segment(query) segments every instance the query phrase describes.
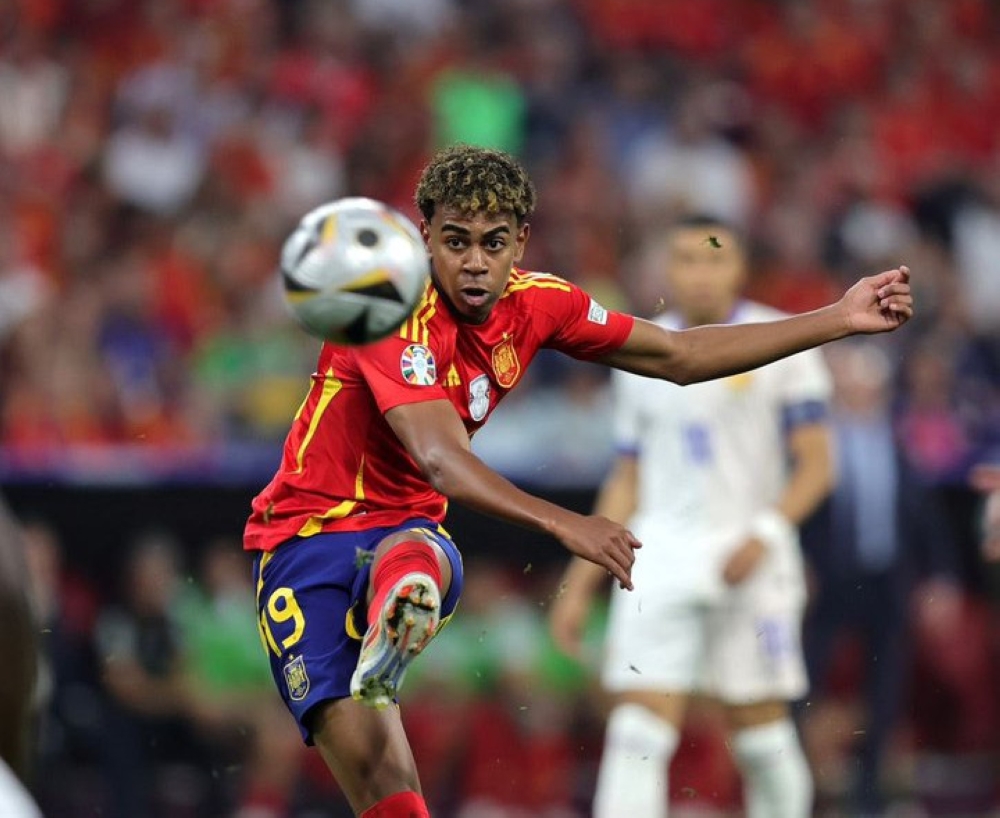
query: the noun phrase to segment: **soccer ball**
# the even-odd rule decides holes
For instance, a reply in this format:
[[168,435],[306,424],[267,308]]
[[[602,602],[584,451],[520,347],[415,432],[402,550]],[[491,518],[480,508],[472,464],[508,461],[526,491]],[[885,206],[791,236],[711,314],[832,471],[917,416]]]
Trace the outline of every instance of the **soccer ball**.
[[424,291],[430,272],[429,257],[418,229],[406,216],[379,201],[362,197],[348,197],[319,206],[305,215],[284,243],[279,260],[286,303],[301,326],[312,335],[338,344],[359,345],[375,341],[392,333],[410,316]]

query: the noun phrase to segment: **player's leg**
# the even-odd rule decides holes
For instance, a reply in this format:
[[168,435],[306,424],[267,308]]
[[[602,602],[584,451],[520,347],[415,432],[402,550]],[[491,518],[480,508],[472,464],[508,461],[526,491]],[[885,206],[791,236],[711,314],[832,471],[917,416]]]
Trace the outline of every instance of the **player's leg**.
[[616,818],[624,815],[663,818],[668,814],[669,782],[669,767],[679,742],[680,730],[687,701],[687,693],[672,691],[631,691],[616,697],[607,724],[593,807],[594,818]]
[[417,818],[430,815],[422,797],[415,763],[401,722],[399,708],[395,706],[379,709],[368,707],[349,698],[324,702],[310,717],[310,727],[313,740],[356,814],[365,818]]
[[767,701],[744,705],[730,705],[726,709],[731,731],[733,753],[744,780],[746,811],[748,818],[806,818],[812,814],[813,800],[812,775],[787,703],[780,701]]
[[813,813],[813,780],[788,703],[801,697],[806,691],[806,678],[800,640],[801,609],[797,602],[783,601],[762,604],[759,595],[736,592],[730,604],[720,609],[712,620],[709,655],[711,679],[710,690],[724,703],[731,732],[734,757],[743,777],[747,818],[806,818]]
[[[259,555],[255,565],[255,583],[261,635],[279,692],[297,722],[306,744],[318,744],[322,755],[355,811],[367,818],[409,818],[428,814],[420,793],[415,765],[395,707],[376,710],[351,700],[351,679],[357,668],[365,625],[369,580],[373,562],[368,558],[393,530],[322,534],[286,543],[270,553]],[[457,551],[444,534],[439,534],[450,549],[450,584],[441,602],[440,615],[446,619],[454,608],[461,585],[461,564]]]
[[461,566],[455,546],[440,530],[420,527],[397,531],[382,539],[375,549],[367,592],[366,630],[358,663],[351,681],[351,692],[354,699],[377,708],[385,707],[392,702],[410,663],[429,643],[439,629],[442,616],[442,598],[450,598],[449,609],[457,602],[457,593],[451,593],[456,573],[461,586]]
[[677,748],[689,692],[696,688],[704,641],[704,608],[681,601],[671,604],[662,593],[637,592],[614,592],[603,679],[606,688],[614,693],[614,705],[609,716],[594,802],[594,818],[615,818],[622,815],[641,815],[650,818],[665,818],[668,809],[669,768]]

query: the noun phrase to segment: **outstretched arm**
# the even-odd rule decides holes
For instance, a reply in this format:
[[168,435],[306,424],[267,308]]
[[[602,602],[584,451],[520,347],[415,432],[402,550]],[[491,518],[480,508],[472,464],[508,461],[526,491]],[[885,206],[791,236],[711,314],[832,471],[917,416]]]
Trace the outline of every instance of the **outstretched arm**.
[[671,331],[638,318],[629,337],[621,348],[600,360],[605,364],[639,374],[685,384],[708,380],[752,369],[801,351],[854,334],[871,334],[895,330],[913,315],[913,303],[909,282],[910,270],[905,266],[862,279],[850,288],[838,302],[814,311],[771,322],[731,325],[710,325],[679,331]]
[[391,427],[433,487],[447,497],[480,512],[554,536],[572,553],[598,565],[611,574],[625,587],[631,589],[630,572],[639,543],[622,525],[600,516],[583,516],[541,499],[521,490],[490,468],[471,452],[466,431],[453,406],[446,399],[399,405],[388,411],[385,416]]

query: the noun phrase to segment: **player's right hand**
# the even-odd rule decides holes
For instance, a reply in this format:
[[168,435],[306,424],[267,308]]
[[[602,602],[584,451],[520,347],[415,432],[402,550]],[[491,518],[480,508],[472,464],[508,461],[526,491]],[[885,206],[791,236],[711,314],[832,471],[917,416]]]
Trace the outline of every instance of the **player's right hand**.
[[635,550],[642,545],[625,527],[604,517],[594,515],[590,516],[574,515],[561,523],[556,535],[570,552],[602,567],[617,580],[623,589],[632,590],[631,569],[635,559]]
[[913,299],[910,284],[910,269],[904,265],[892,270],[861,279],[847,291],[840,301],[840,306],[845,310],[848,325],[853,333],[869,334],[894,330],[908,321],[913,316]]

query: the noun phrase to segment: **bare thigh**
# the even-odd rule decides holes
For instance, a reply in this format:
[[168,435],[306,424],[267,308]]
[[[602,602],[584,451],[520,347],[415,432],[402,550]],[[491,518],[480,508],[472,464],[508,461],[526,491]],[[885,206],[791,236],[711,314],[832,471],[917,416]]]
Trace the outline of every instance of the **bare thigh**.
[[683,723],[689,700],[689,693],[681,691],[629,690],[618,693],[615,697],[615,704],[631,703],[640,705],[650,711],[662,720],[670,724],[679,731]]

